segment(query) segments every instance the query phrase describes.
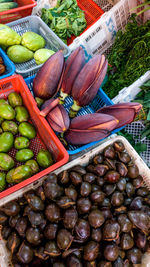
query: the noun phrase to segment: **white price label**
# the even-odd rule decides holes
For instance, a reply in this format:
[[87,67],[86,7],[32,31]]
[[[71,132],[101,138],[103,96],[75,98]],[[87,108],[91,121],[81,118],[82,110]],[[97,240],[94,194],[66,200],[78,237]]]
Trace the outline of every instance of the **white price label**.
[[89,50],[91,50],[93,55],[98,53],[107,43],[106,31],[105,30],[100,24],[93,32],[86,37],[84,41],[85,45],[88,49]]

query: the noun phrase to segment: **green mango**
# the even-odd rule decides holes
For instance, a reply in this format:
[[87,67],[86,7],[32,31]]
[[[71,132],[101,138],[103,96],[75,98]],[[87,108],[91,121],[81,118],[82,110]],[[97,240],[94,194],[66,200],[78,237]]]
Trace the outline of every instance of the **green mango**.
[[39,165],[43,168],[46,168],[52,165],[53,163],[53,161],[52,156],[50,152],[46,150],[42,150],[42,148],[37,155],[37,161]]
[[33,125],[27,122],[22,122],[22,124],[21,122],[19,126],[18,130],[19,128],[19,133],[23,136],[28,137],[26,138],[33,139],[36,135],[36,131]]
[[21,95],[16,92],[13,92],[9,94],[8,97],[8,101],[9,103],[13,108],[17,106],[22,106],[22,102],[23,103]]
[[8,172],[7,173],[6,178],[6,182],[10,184],[14,183],[13,178],[12,180],[12,175],[15,169],[14,167],[13,169],[12,169]]
[[2,99],[0,99],[0,105],[4,104],[8,104],[8,102],[6,100]]
[[0,137],[0,152],[6,152],[10,151],[13,146],[14,140],[13,134],[9,132],[5,132],[1,134]]
[[35,101],[36,101],[38,107],[41,107],[44,102],[44,100],[38,97],[35,97]]
[[2,172],[0,172],[0,192],[4,190],[6,186],[6,174]]
[[38,172],[39,171],[39,167],[37,162],[36,161],[31,159],[32,160],[28,160],[25,164],[25,165],[30,166],[32,170],[32,174],[34,174]]
[[21,45],[12,45],[14,46],[10,46],[7,50],[7,54],[10,59],[15,63],[23,63],[28,61],[32,59],[33,59],[34,53],[25,47]]
[[16,160],[20,162],[24,162],[32,158],[33,158],[34,154],[32,150],[30,149],[22,149],[16,152]]
[[28,148],[30,144],[30,143],[29,139],[25,137],[19,136],[20,137],[16,137],[14,143],[14,147],[19,150],[21,149]]
[[13,161],[12,157],[5,153],[0,153],[0,170],[7,171],[13,168],[15,164],[14,159]]
[[2,126],[3,131],[6,132],[10,132],[14,135],[16,135],[18,131],[18,125],[13,121],[3,121],[1,126]]
[[3,130],[0,126],[0,134],[3,133]]
[[16,114],[16,119],[19,123],[20,122],[28,121],[29,117],[29,114],[27,109],[23,106],[19,106],[15,108]]
[[24,165],[20,165],[22,166],[17,167],[12,174],[12,179],[14,183],[18,183],[30,177],[31,177],[32,173],[32,171],[30,167],[31,166]]
[[2,117],[4,119],[9,120],[13,120],[15,117],[15,112],[13,108],[8,104],[1,104],[0,107],[0,117]]

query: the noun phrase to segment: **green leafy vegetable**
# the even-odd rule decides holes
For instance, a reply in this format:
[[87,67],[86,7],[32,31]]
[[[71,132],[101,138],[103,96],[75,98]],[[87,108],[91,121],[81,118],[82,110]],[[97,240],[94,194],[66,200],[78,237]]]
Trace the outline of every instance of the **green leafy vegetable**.
[[149,5],[149,6],[143,9],[139,12],[136,14],[139,15],[149,10],[150,10],[150,2],[149,0],[144,0],[144,3],[141,4],[131,9],[131,11],[135,10],[139,8],[145,7],[147,5]]
[[136,144],[135,144],[134,148],[137,152],[139,154],[146,151],[147,149],[147,145],[143,143],[138,143]]
[[131,18],[126,26],[124,31],[122,30],[118,31],[115,40],[114,44],[110,53],[108,59],[110,65],[108,69],[108,79],[106,83],[103,88],[110,98],[115,97],[121,89],[130,85],[147,71],[150,69],[150,20],[142,25],[138,25],[135,14],[132,14]]
[[123,130],[119,132],[118,133],[118,134],[125,137],[133,147],[136,151],[138,154],[139,154],[146,151],[147,149],[147,145],[143,143],[140,142],[136,143],[135,141],[136,137],[133,138],[133,135],[128,133],[124,130]]
[[142,103],[144,112],[145,112],[145,117],[143,118],[142,119],[141,115],[140,113],[136,119],[137,120],[144,119],[144,120],[143,124],[144,122],[145,127],[141,133],[141,139],[143,139],[145,137],[150,138],[150,80],[147,81],[147,82],[143,84],[140,88],[141,88],[141,91],[137,94],[135,99],[134,100],[134,101]]
[[142,112],[144,113],[140,113],[136,119],[137,120],[143,120],[144,128],[141,132],[139,136],[136,137],[135,135],[133,138],[133,135],[128,133],[124,130],[120,131],[119,134],[120,135],[124,136],[131,144],[134,148],[139,154],[147,150],[147,145],[143,143],[139,142],[137,144],[135,140],[140,138],[141,140],[145,138],[150,138],[150,80],[149,80],[143,84],[140,88],[141,88],[141,91],[138,93],[133,101],[141,103],[143,105],[143,109]]
[[41,17],[44,22],[62,39],[65,43],[67,42],[67,38],[72,36],[73,35],[77,36],[81,34],[86,27],[86,21],[84,13],[78,6],[76,0],[58,0],[57,5],[56,7],[48,9],[43,8]]
[[147,116],[147,120],[150,121],[150,111],[149,109]]

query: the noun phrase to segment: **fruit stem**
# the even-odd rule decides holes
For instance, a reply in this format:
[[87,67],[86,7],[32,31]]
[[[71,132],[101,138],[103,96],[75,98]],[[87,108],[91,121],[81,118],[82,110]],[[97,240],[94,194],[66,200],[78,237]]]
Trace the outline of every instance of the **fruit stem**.
[[68,145],[68,144],[64,137],[64,133],[61,133],[58,135],[59,139],[66,148]]
[[70,110],[69,113],[70,118],[74,118],[79,110],[81,109],[81,105],[80,107],[75,100],[74,101],[73,105],[72,105]]
[[59,103],[60,104],[64,104],[65,100],[65,99],[68,95],[69,94],[65,93],[61,90],[60,90]]

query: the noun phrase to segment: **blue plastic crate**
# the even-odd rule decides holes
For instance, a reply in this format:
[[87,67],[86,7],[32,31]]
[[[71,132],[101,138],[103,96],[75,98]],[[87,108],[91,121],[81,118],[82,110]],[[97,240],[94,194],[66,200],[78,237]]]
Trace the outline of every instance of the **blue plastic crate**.
[[13,63],[8,57],[2,49],[0,47],[0,55],[2,58],[4,62],[5,68],[6,66],[6,71],[4,75],[0,75],[0,79],[1,79],[5,78],[14,74],[15,70],[15,65]]
[[[106,95],[104,91],[100,88],[96,96],[92,102],[88,105],[80,109],[79,113],[78,111],[78,116],[90,113],[94,113],[101,107],[111,105],[113,104],[112,100]],[[73,155],[78,153],[92,146],[100,141],[100,140],[81,146],[79,146],[69,145],[69,147],[67,151],[70,155]],[[32,88],[33,86],[33,80],[35,76],[35,75],[31,77],[25,79],[25,81],[31,92],[33,96],[34,96]],[[73,103],[72,97],[68,97],[64,100],[66,100],[64,106],[68,112]],[[123,128],[119,128],[111,132],[113,133],[110,134],[113,134],[119,131],[125,127],[121,127]]]

